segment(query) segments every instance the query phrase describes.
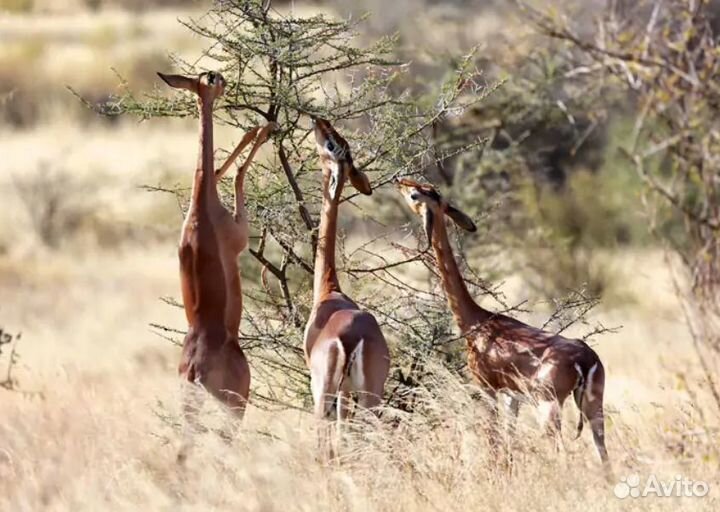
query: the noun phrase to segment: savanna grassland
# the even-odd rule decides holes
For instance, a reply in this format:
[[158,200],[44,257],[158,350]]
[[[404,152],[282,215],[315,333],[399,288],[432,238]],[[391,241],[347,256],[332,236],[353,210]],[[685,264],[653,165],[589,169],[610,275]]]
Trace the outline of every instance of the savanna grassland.
[[[665,252],[649,244],[601,250],[600,260],[610,273],[602,303],[591,312],[587,322],[617,328],[594,337],[590,341],[605,363],[608,448],[615,476],[608,483],[598,463],[588,430],[574,441],[575,408],[565,407],[565,453],[557,455],[538,427],[531,407],[523,408],[515,446],[516,462],[512,476],[495,468],[482,427],[486,418],[476,399],[477,386],[430,361],[436,393],[420,392],[426,415],[387,411],[400,421],[363,425],[351,433],[339,464],[327,466],[316,460],[315,424],[306,403],[283,409],[250,404],[242,430],[229,445],[210,430],[200,435],[185,471],[174,464],[179,435],[177,362],[180,349],[156,333],[150,323],[182,330],[186,325],[183,311],[161,299],[179,296],[176,244],[183,213],[173,194],[147,191],[147,187],[188,187],[198,144],[195,120],[104,119],[87,110],[65,85],[96,102],[117,91],[119,80],[112,67],[137,91],[159,86],[154,71],[172,68],[169,49],[189,60],[199,58],[202,45],[176,19],[202,15],[203,4],[182,1],[123,10],[121,3],[0,1],[0,329],[21,336],[10,376],[16,380],[15,390],[0,388],[0,510],[309,510],[717,510],[720,497],[718,438],[720,416],[701,371],[675,292]],[[677,475],[708,483],[710,490],[705,498],[615,498],[613,486],[630,473],[670,481]],[[503,275],[498,282],[509,303],[528,301],[520,318],[540,326],[551,314],[551,305],[532,293],[526,270]],[[482,18],[469,10],[461,38],[486,45],[497,33],[503,11],[487,11]],[[441,54],[443,37],[443,6],[417,13],[417,26],[433,26],[427,41]],[[239,136],[225,127],[216,128],[216,146],[227,149]],[[334,12],[329,1],[319,7],[296,2],[295,10]],[[224,412],[207,405],[207,424],[212,426]],[[7,346],[0,356],[0,382],[10,364]],[[403,25],[404,52],[417,34]],[[391,18],[380,16],[373,27],[382,32]],[[578,323],[570,332],[581,337],[590,327]],[[348,233],[349,244],[363,244],[362,236]],[[419,266],[408,279],[424,280],[423,269]],[[437,54],[418,54],[419,64]],[[381,9],[379,2],[367,2],[368,9]],[[257,275],[246,278],[257,287]],[[400,2],[410,12],[413,2]]]

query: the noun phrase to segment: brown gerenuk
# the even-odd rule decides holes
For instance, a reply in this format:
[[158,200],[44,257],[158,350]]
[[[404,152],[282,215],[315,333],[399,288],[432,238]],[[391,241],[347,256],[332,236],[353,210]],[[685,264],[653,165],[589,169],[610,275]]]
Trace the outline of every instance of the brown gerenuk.
[[[270,125],[252,130],[246,134],[221,168],[214,171],[213,115],[213,102],[223,94],[225,82],[221,74],[209,72],[195,77],[158,74],[171,87],[189,90],[197,95],[200,115],[199,154],[192,187],[191,199],[182,228],[179,249],[180,273],[183,302],[189,328],[184,340],[179,370],[180,377],[188,384],[183,389],[182,411],[185,428],[185,437],[178,455],[179,462],[185,460],[203,396],[197,388],[201,387],[227,406],[236,418],[242,419],[249,395],[250,371],[247,360],[238,342],[238,333],[242,311],[241,283],[236,258],[247,246],[249,229],[244,202],[243,187],[244,176],[259,147],[267,138],[274,126]],[[253,138],[255,143],[246,161],[239,169],[235,179],[235,213],[231,213],[222,205],[217,188],[218,181]]]
[[[584,342],[563,337],[531,326],[505,315],[491,312],[478,305],[468,291],[455,259],[446,229],[445,216],[449,217],[461,228],[472,232],[477,229],[471,219],[446,201],[432,186],[401,178],[396,184],[413,212],[422,217],[427,237],[433,250],[444,290],[454,318],[467,343],[468,365],[473,375],[491,397],[493,413],[497,414],[496,401],[498,392],[505,392],[509,399],[507,403],[513,422],[517,416],[519,408],[518,396],[525,395],[537,401],[549,431],[553,434],[560,448],[561,410],[564,402],[571,393],[580,412],[577,435],[581,433],[585,418],[590,422],[594,442],[601,460],[607,467],[608,456],[605,444],[603,401],[605,374],[603,365],[595,351]],[[491,447],[496,450],[497,419],[495,415],[489,432]]]
[[[373,315],[360,309],[354,301],[341,291],[335,265],[335,252],[338,210],[344,183],[348,178],[355,189],[368,196],[372,192],[370,184],[364,173],[355,168],[348,144],[325,119],[313,119],[316,144],[322,169],[322,208],[314,270],[313,307],[305,330],[304,347],[306,361],[310,371],[315,416],[322,421],[336,415],[336,439],[340,439],[340,427],[348,415],[351,393],[356,393],[359,407],[372,410],[381,403],[390,364],[389,351],[383,334]],[[321,450],[332,458],[334,453],[329,435],[331,424],[327,423],[320,436]]]

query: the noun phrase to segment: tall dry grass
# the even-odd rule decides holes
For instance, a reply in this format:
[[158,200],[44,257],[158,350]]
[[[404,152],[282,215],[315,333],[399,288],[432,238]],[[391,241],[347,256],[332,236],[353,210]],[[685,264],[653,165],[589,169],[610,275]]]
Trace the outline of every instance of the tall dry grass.
[[[193,510],[447,510],[489,509],[622,510],[630,504],[617,499],[591,454],[587,440],[570,444],[564,457],[554,456],[546,440],[528,428],[522,428],[515,444],[516,468],[512,476],[497,470],[489,459],[482,415],[466,384],[441,376],[438,386],[442,393],[425,398],[425,414],[403,417],[397,431],[383,425],[355,426],[355,432],[346,435],[340,461],[330,467],[317,462],[313,420],[302,413],[268,413],[252,408],[242,431],[230,445],[211,433],[197,435],[195,449],[184,471],[173,463],[178,432],[173,379],[149,376],[122,379],[102,377],[79,384],[60,377],[42,400],[16,397],[3,406],[5,420],[0,428],[2,434],[0,501],[3,510],[119,510],[126,509],[163,510],[176,507]],[[712,489],[717,489],[716,463],[698,460],[689,465],[676,460],[665,431],[679,428],[692,433],[685,410],[669,407],[661,414],[613,413],[609,438],[617,475],[652,473],[669,480],[678,474],[709,481]],[[705,498],[647,498],[632,503],[644,510],[715,510],[713,494]],[[210,420],[221,411],[209,412]]]
[[[154,320],[182,328],[182,312],[155,299],[176,292],[176,265],[172,242],[112,252],[93,248],[78,261],[71,253],[42,253],[0,266],[0,286],[3,296],[3,321],[7,329],[24,330],[19,350],[22,357],[17,375],[23,390],[43,395],[0,392],[0,510],[163,510],[177,507],[190,510],[356,510],[579,509],[715,510],[718,489],[717,416],[688,346],[684,326],[673,314],[672,295],[664,288],[662,268],[654,255],[638,254],[617,261],[638,270],[631,283],[637,291],[655,283],[659,292],[628,311],[608,311],[595,318],[609,325],[624,324],[622,332],[601,337],[596,346],[607,367],[608,444],[617,478],[633,473],[671,479],[676,475],[710,482],[711,494],[704,498],[645,498],[631,502],[618,500],[603,475],[587,431],[579,441],[573,441],[576,413],[570,405],[565,408],[565,454],[558,456],[537,426],[531,405],[524,406],[515,445],[516,469],[511,477],[496,468],[488,453],[484,410],[476,399],[476,385],[435,368],[433,387],[421,393],[422,414],[409,415],[385,410],[382,421],[356,426],[347,433],[339,464],[327,466],[317,460],[315,422],[308,412],[268,411],[252,403],[244,424],[230,445],[212,432],[197,434],[195,448],[184,471],[174,463],[179,440],[178,383],[174,373],[179,350],[151,333],[146,325]],[[207,402],[203,421],[213,427],[226,416],[211,400]]]
[[[0,29],[9,43],[0,49],[0,76],[10,77],[14,89],[42,93],[35,79],[38,69],[51,78],[55,92],[26,126],[0,126],[0,328],[23,334],[15,372],[21,391],[0,390],[0,511],[117,510],[537,510],[718,510],[718,443],[719,415],[700,373],[660,254],[628,251],[607,255],[622,277],[625,300],[595,313],[594,319],[623,329],[599,337],[594,343],[607,368],[608,445],[617,478],[633,473],[671,479],[677,474],[709,482],[711,490],[706,498],[653,498],[617,500],[603,476],[587,430],[579,441],[572,440],[577,415],[570,405],[565,410],[565,454],[559,457],[538,428],[530,404],[524,407],[515,443],[516,465],[512,476],[500,471],[488,455],[484,413],[470,378],[458,379],[435,367],[433,388],[421,392],[422,414],[408,415],[385,410],[382,421],[354,426],[347,434],[339,463],[328,466],[317,460],[315,422],[307,412],[266,410],[253,401],[243,425],[230,445],[211,432],[197,434],[195,448],[185,471],[174,464],[179,438],[177,348],[149,331],[151,321],[184,329],[183,313],[158,299],[179,294],[174,240],[182,218],[173,197],[147,193],[140,184],[188,187],[196,149],[195,122],[106,124],[88,121],[63,89],[64,83],[110,84],[109,62],[131,62],[142,49],[183,48],[191,55],[199,45],[175,31],[175,13],[130,14],[104,11],[95,15],[1,18]],[[69,195],[95,221],[70,232],[61,228],[56,249],[45,247],[32,224],[33,203],[20,197],[18,183],[31,182],[39,192],[53,175],[57,186],[81,187]],[[503,288],[510,302],[527,297],[528,284],[517,276],[507,279]],[[203,419],[211,428],[225,417],[210,400]],[[227,148],[239,135],[218,128],[218,144]],[[12,73],[24,59],[31,59],[27,76]],[[541,311],[522,319],[540,325],[548,314]],[[255,372],[254,390],[264,386],[260,372]],[[0,381],[8,360],[0,356]],[[130,226],[129,230],[114,231],[107,226]],[[103,243],[108,236],[121,243]]]

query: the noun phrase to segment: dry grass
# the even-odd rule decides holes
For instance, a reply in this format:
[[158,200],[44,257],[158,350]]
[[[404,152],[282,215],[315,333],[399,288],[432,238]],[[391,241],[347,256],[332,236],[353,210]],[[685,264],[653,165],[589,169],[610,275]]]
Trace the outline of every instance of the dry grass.
[[[178,440],[177,348],[154,336],[146,326],[153,320],[182,328],[182,312],[157,301],[158,296],[176,295],[176,263],[172,241],[144,248],[133,246],[112,252],[90,247],[86,252],[34,253],[21,258],[5,257],[0,268],[0,290],[13,301],[3,303],[3,327],[24,332],[18,376],[24,390],[42,391],[43,397],[0,391],[0,510],[120,510],[125,509],[162,510],[179,506],[191,510],[430,510],[505,509],[602,510],[627,508],[628,502],[616,499],[599,468],[587,430],[580,441],[571,440],[576,415],[570,406],[565,410],[567,453],[558,459],[536,426],[530,406],[524,409],[516,449],[518,465],[512,478],[495,470],[488,457],[482,408],[472,397],[474,386],[436,371],[440,395],[425,394],[425,414],[402,418],[398,431],[382,425],[362,426],[363,436],[350,436],[341,464],[327,468],[315,459],[314,421],[307,413],[271,412],[251,406],[241,432],[229,447],[212,433],[200,434],[187,471],[180,471],[173,461]],[[646,498],[632,503],[644,510],[715,509],[718,485],[716,441],[717,417],[700,377],[681,320],[671,315],[674,307],[669,293],[656,293],[629,311],[610,311],[597,318],[610,325],[624,324],[621,334],[603,336],[596,347],[607,365],[608,442],[617,476],[635,473],[671,479],[677,474],[711,482],[711,495],[703,499]],[[637,254],[619,260],[637,271],[631,285],[638,291],[653,284],[661,292],[664,275],[655,254]],[[206,412],[209,425],[225,416],[210,404]]]
[[[0,140],[0,328],[23,333],[16,372],[22,389],[42,395],[0,391],[0,510],[326,510],[626,510],[718,510],[718,414],[700,374],[661,258],[655,253],[625,253],[612,256],[631,301],[619,308],[610,304],[594,318],[609,326],[624,325],[620,333],[601,336],[595,345],[607,366],[608,444],[618,478],[633,472],[670,479],[677,474],[711,483],[710,495],[703,499],[649,498],[619,501],[601,474],[587,430],[579,442],[571,439],[577,413],[566,407],[566,455],[558,458],[537,429],[530,407],[525,407],[516,444],[517,470],[512,477],[497,471],[489,459],[482,410],[472,397],[475,387],[436,370],[439,393],[424,395],[425,413],[403,418],[397,431],[385,425],[360,426],[349,436],[341,464],[327,467],[316,460],[314,422],[306,412],[268,412],[251,404],[244,427],[229,446],[212,433],[200,434],[187,470],[181,472],[173,461],[178,440],[178,383],[174,372],[179,350],[149,331],[150,321],[183,328],[183,312],[160,301],[157,297],[178,295],[177,268],[174,241],[181,218],[172,197],[140,191],[139,184],[188,185],[196,148],[195,123],[181,121],[89,126],[66,119],[68,97],[43,114],[41,123],[22,131],[5,132]],[[11,41],[0,58],[15,59],[13,52],[38,59],[33,69],[46,69],[54,81],[83,80],[70,73],[84,62],[90,67],[118,61],[126,34],[136,33],[133,50],[182,46],[192,52],[197,42],[185,40],[170,27],[177,13],[148,13],[142,22],[127,14],[102,12],[96,16],[1,19],[0,30]],[[91,194],[77,198],[99,222],[62,237],[58,250],[43,248],[32,228],[28,212],[17,193],[17,179],[31,179],[42,184],[48,172],[63,172],[70,184],[92,186]],[[528,286],[518,277],[505,283],[509,299],[522,299]],[[239,135],[218,129],[219,145],[228,146]],[[211,424],[225,417],[211,406],[205,419]],[[102,22],[118,36],[100,38]],[[102,243],[109,236],[123,238],[117,245]],[[545,317],[539,313],[525,319],[540,324]],[[26,45],[31,40],[46,41],[34,50]],[[109,226],[129,226],[129,231],[107,231]],[[91,57],[97,48],[107,49],[97,57]],[[0,373],[8,361],[0,357]]]
[[[350,442],[341,464],[328,468],[315,461],[313,426],[309,416],[297,413],[267,413],[251,407],[244,429],[230,447],[211,434],[200,435],[187,471],[179,471],[173,462],[177,440],[176,385],[164,350],[157,364],[140,363],[130,355],[151,352],[158,340],[117,340],[111,335],[101,340],[94,338],[76,363],[68,363],[69,343],[44,382],[45,399],[3,395],[4,422],[0,428],[2,447],[0,454],[0,506],[7,510],[59,510],[130,509],[159,510],[177,506],[193,510],[419,510],[516,509],[593,510],[622,509],[629,505],[615,498],[590,455],[591,448],[587,438],[570,444],[565,460],[557,460],[530,427],[523,428],[517,445],[518,471],[510,478],[492,469],[482,428],[483,417],[463,384],[449,379],[441,384],[445,396],[428,400],[426,415],[405,418],[399,432],[380,427],[365,428],[366,436]],[[668,441],[681,440],[681,434],[696,429],[688,414],[689,400],[678,390],[663,392],[663,408],[649,405],[654,393],[639,383],[653,378],[651,368],[639,379],[614,373],[608,400],[614,410],[609,440],[618,473],[655,473],[669,480],[678,473],[697,479],[709,479],[716,490],[716,460],[683,462]],[[714,509],[711,500],[644,499],[642,509]]]

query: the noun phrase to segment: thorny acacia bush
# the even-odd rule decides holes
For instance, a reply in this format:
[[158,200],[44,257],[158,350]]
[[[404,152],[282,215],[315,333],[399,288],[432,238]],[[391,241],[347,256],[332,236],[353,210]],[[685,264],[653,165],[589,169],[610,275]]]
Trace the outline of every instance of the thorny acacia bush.
[[[540,31],[563,44],[569,58],[566,64],[575,70],[575,87],[582,91],[593,91],[600,87],[613,88],[626,94],[632,108],[633,130],[622,150],[645,187],[644,201],[652,230],[681,263],[682,277],[676,280],[677,291],[684,304],[686,319],[697,343],[695,347],[718,406],[720,407],[720,390],[714,381],[714,372],[700,349],[700,342],[716,356],[720,355],[720,117],[720,4],[715,0],[672,0],[663,2],[646,0],[639,2],[611,2],[597,18],[597,31],[585,34],[567,17],[558,12],[544,13],[525,6],[526,11]],[[598,95],[594,110],[605,108],[602,97]]]
[[[237,128],[239,137],[253,126],[272,121],[281,125],[271,142],[273,156],[254,165],[246,179],[245,195],[253,232],[251,246],[240,265],[246,282],[261,273],[268,278],[244,287],[245,307],[240,340],[253,366],[255,403],[272,407],[305,407],[309,399],[308,376],[302,356],[303,329],[311,306],[313,257],[321,198],[321,178],[308,114],[329,119],[350,142],[356,165],[369,174],[374,192],[372,198],[359,198],[352,192],[343,199],[337,258],[343,286],[358,303],[376,315],[391,346],[394,370],[388,389],[388,403],[406,410],[412,408],[412,389],[426,378],[425,360],[441,361],[456,374],[464,367],[464,354],[453,331],[444,296],[433,278],[427,284],[411,272],[418,267],[425,277],[436,272],[424,240],[406,246],[397,242],[406,226],[397,222],[387,226],[377,219],[376,212],[393,210],[393,221],[408,217],[391,183],[395,176],[421,176],[438,161],[482,145],[478,138],[436,140],[433,127],[462,113],[485,98],[497,86],[480,83],[470,55],[458,60],[457,68],[434,88],[432,100],[427,92],[420,98],[407,90],[396,90],[407,68],[393,59],[394,39],[385,37],[365,47],[358,44],[357,31],[364,20],[336,20],[323,15],[303,18],[277,13],[269,3],[252,0],[221,0],[202,18],[183,22],[188,29],[209,41],[202,66],[175,58],[179,70],[190,75],[207,68],[222,72],[228,83],[225,94],[216,104],[215,122]],[[132,114],[145,118],[197,116],[195,99],[188,94],[165,96],[165,89],[139,99],[130,90],[102,108],[107,115]],[[508,309],[499,293],[470,272],[469,286],[478,294],[492,293],[504,311]],[[592,300],[582,299],[571,304],[566,312],[583,311]],[[479,219],[480,233],[488,233],[492,211]],[[187,189],[170,190],[186,201]]]

